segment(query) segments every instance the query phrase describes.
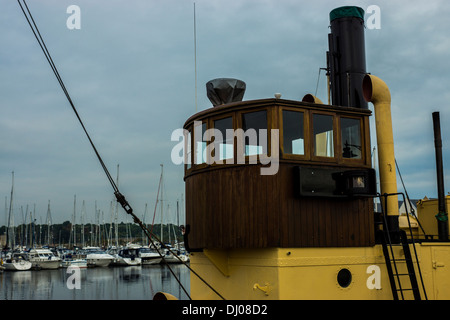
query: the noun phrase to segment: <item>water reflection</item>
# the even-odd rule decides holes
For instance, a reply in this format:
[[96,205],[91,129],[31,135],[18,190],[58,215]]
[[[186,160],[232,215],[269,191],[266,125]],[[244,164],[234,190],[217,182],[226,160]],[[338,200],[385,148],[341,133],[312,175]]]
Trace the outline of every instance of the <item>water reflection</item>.
[[[80,289],[70,289],[68,284],[73,278],[74,273],[65,268],[54,270],[27,271],[17,272],[6,272],[0,273],[0,300],[122,300],[151,300],[158,291],[168,292],[183,300],[189,299],[166,265],[153,265],[151,266],[139,266],[96,268],[79,269]],[[189,269],[182,265],[171,265],[172,270],[189,293]]]

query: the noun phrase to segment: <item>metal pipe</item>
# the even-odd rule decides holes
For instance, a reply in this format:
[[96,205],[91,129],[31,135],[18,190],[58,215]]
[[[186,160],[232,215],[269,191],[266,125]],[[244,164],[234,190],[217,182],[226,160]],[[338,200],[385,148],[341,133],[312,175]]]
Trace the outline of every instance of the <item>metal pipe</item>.
[[318,104],[323,104],[323,103],[320,99],[315,96],[311,94],[307,94],[302,98],[302,102],[306,102]]
[[391,97],[389,89],[384,81],[375,76],[367,74],[363,80],[363,93],[364,97],[367,102],[372,102],[374,106],[376,126],[378,156],[380,183],[380,192],[382,195],[387,194],[394,194],[391,196],[386,197],[385,204],[387,204],[387,216],[399,216],[398,204],[397,187],[393,135],[391,113]]
[[449,230],[448,223],[448,217],[445,204],[444,178],[443,171],[442,146],[440,123],[440,117],[439,112],[433,112],[432,115],[433,120],[434,136],[435,147],[436,161],[437,181],[438,197],[438,212],[436,217],[438,224],[438,230],[439,240],[448,240],[448,234]]

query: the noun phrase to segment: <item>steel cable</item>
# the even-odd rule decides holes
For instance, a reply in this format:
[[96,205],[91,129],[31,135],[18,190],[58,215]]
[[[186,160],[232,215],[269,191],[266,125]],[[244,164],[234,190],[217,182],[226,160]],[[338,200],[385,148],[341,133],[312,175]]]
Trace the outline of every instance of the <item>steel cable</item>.
[[[99,153],[86,129],[82,120],[77,111],[52,58],[48,50],[25,0],[23,0],[24,6],[22,6],[20,0],[17,1],[29,25],[53,72],[56,78],[72,108],[87,137],[114,191],[117,201],[121,204],[125,211],[133,217],[134,222],[138,224],[155,247],[172,274],[188,297],[191,298],[186,290],[165,259],[162,253],[157,248],[152,239],[152,235],[160,244],[162,248],[166,248],[171,253],[223,300],[225,299],[199,275],[193,270],[186,263],[182,261],[180,257],[163,244],[160,239],[151,232],[133,212],[133,210],[125,198],[120,192],[117,186],[109,172]],[[27,13],[25,12],[24,5],[26,9]]]

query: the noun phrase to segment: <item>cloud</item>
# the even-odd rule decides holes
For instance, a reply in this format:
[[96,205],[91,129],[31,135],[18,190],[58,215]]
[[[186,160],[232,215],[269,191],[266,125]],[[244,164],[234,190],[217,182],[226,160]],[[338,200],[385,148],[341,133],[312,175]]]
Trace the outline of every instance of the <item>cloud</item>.
[[[193,2],[180,0],[158,1],[131,1],[46,0],[28,3],[81,117],[112,176],[116,176],[116,166],[120,163],[120,186],[136,211],[143,212],[146,203],[153,209],[160,175],[160,164],[164,163],[168,202],[174,204],[184,191],[183,168],[170,163],[170,152],[175,143],[170,140],[172,131],[183,126],[185,120],[196,111],[195,102]],[[112,190],[91,147],[15,1],[4,3],[0,16],[0,37],[5,49],[0,52],[0,105],[2,109],[0,120],[0,195],[8,197],[11,186],[11,170],[16,172],[17,207],[38,203],[38,215],[45,217],[50,199],[56,223],[70,219],[73,208],[73,196],[85,201],[89,212],[93,212],[94,203],[107,214],[112,198]],[[244,80],[248,86],[244,100],[273,97],[274,92],[281,92],[286,99],[300,100],[305,93],[315,93],[319,69],[326,64],[327,37],[330,11],[336,7],[335,1],[322,1],[306,4],[298,1],[252,0],[231,1],[217,0],[198,0],[196,4],[197,50],[197,82],[198,112],[212,106],[206,97],[205,82],[218,77],[234,77]],[[393,122],[397,156],[405,179],[413,186],[411,197],[432,196],[434,159],[432,135],[431,111],[441,111],[441,123],[449,122],[446,112],[448,73],[447,53],[450,45],[446,32],[449,28],[448,15],[450,6],[446,1],[427,2],[423,1],[401,2],[378,1],[381,12],[381,30],[366,29],[367,70],[381,77],[389,85],[392,95]],[[70,30],[66,28],[67,7],[74,4],[81,8],[81,30]],[[450,155],[447,139],[450,135],[450,127],[442,126],[445,161]],[[322,72],[317,93],[323,101],[327,101],[325,77]],[[373,3],[369,1],[359,1],[364,10]]]

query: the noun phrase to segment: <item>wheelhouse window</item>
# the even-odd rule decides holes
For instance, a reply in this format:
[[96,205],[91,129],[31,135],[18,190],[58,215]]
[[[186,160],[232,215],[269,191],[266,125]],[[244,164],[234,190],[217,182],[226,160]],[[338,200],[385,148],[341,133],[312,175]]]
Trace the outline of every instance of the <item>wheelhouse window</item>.
[[207,142],[205,141],[206,123],[202,123],[200,124],[199,124],[194,127],[195,145],[195,164],[201,164],[206,163],[206,152]]
[[333,115],[317,114],[313,114],[313,130],[314,152],[314,156],[325,157],[334,157],[334,142],[333,119]]
[[190,128],[185,134],[184,138],[185,144],[185,161],[186,167],[187,169],[191,169],[192,165],[192,153],[191,142],[192,136]]
[[267,111],[264,110],[255,112],[245,113],[242,116],[242,128],[244,132],[244,144],[245,156],[249,156],[263,154],[267,154],[267,127],[268,129],[267,120]]
[[302,112],[286,110],[282,110],[283,128],[283,151],[288,154],[303,155],[305,154],[304,133],[304,113]]
[[362,155],[361,132],[361,125],[359,119],[341,117],[340,121],[341,133],[342,154],[343,158],[354,159],[361,159]]
[[216,132],[214,140],[215,159],[220,160],[229,159],[234,157],[234,148],[233,144],[234,140],[234,136],[229,134],[227,138],[227,130],[233,130],[233,117],[226,117],[228,118],[219,119],[214,121],[214,129],[216,129]]

